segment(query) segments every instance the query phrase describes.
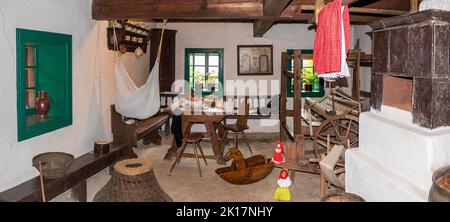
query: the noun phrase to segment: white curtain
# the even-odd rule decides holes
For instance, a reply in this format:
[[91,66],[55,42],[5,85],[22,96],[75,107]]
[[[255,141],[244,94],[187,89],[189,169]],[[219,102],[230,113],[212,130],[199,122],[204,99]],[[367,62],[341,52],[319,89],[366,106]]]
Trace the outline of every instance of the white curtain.
[[130,77],[124,66],[119,62],[115,62],[115,72],[116,104],[115,104],[117,112],[126,117],[138,119],[146,119],[158,113],[160,109],[159,79],[159,59],[157,59],[153,67],[145,84],[138,88]]

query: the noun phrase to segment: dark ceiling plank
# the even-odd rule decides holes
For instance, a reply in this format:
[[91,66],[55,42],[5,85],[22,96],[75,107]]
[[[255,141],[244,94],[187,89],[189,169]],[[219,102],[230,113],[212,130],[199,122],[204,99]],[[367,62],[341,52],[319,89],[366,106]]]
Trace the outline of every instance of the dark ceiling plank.
[[282,13],[286,8],[292,1],[293,0],[264,0],[263,9],[263,16],[267,17],[271,17],[269,18],[255,21],[253,25],[254,37],[262,37],[271,27],[274,23],[279,18]]
[[207,1],[205,5],[205,0],[193,0],[189,1],[173,0],[168,1],[154,0],[93,0],[92,7],[92,18],[95,20],[107,20],[131,18],[138,19],[150,18],[155,19],[240,19],[256,17],[257,18],[262,17],[262,4],[258,1],[243,0],[239,1],[235,0],[215,1]]

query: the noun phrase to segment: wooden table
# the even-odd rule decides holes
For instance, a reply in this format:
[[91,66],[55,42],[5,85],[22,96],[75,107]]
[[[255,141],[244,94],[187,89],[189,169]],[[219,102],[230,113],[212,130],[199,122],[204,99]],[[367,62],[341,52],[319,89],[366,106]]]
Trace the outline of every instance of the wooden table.
[[[210,108],[202,111],[200,107],[194,111],[183,111],[182,118],[182,126],[183,134],[190,133],[190,129],[193,124],[203,124],[205,125],[208,137],[211,142],[214,155],[205,155],[206,158],[211,159],[215,159],[220,164],[225,164],[225,160],[223,158],[223,151],[220,147],[220,140],[221,136],[216,133],[216,129],[215,124],[219,122],[227,116],[234,113],[225,113],[224,109],[218,108]],[[167,152],[164,158],[166,160],[170,160],[176,156],[177,151],[178,147],[174,138],[171,146]],[[170,113],[172,111],[165,110]]]

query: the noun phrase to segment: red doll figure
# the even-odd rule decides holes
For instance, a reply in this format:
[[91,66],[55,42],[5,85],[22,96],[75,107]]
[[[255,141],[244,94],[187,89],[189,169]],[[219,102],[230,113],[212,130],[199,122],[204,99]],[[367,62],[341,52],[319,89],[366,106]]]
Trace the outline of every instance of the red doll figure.
[[272,159],[272,162],[276,164],[280,164],[285,162],[284,155],[283,157],[284,148],[283,143],[279,141],[279,142],[276,143],[275,152]]

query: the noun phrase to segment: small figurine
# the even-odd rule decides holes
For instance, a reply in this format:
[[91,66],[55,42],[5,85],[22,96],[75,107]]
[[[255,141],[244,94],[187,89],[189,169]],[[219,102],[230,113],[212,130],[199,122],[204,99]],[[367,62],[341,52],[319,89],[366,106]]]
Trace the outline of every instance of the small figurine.
[[286,201],[290,201],[291,200],[291,196],[289,188],[290,187],[292,183],[289,176],[287,171],[284,168],[280,173],[279,179],[278,179],[277,183],[279,186],[275,191],[273,198],[276,200]]
[[273,156],[272,161],[275,164],[280,164],[285,162],[284,155],[283,157],[284,148],[283,143],[279,141],[279,142],[276,143],[275,152]]

